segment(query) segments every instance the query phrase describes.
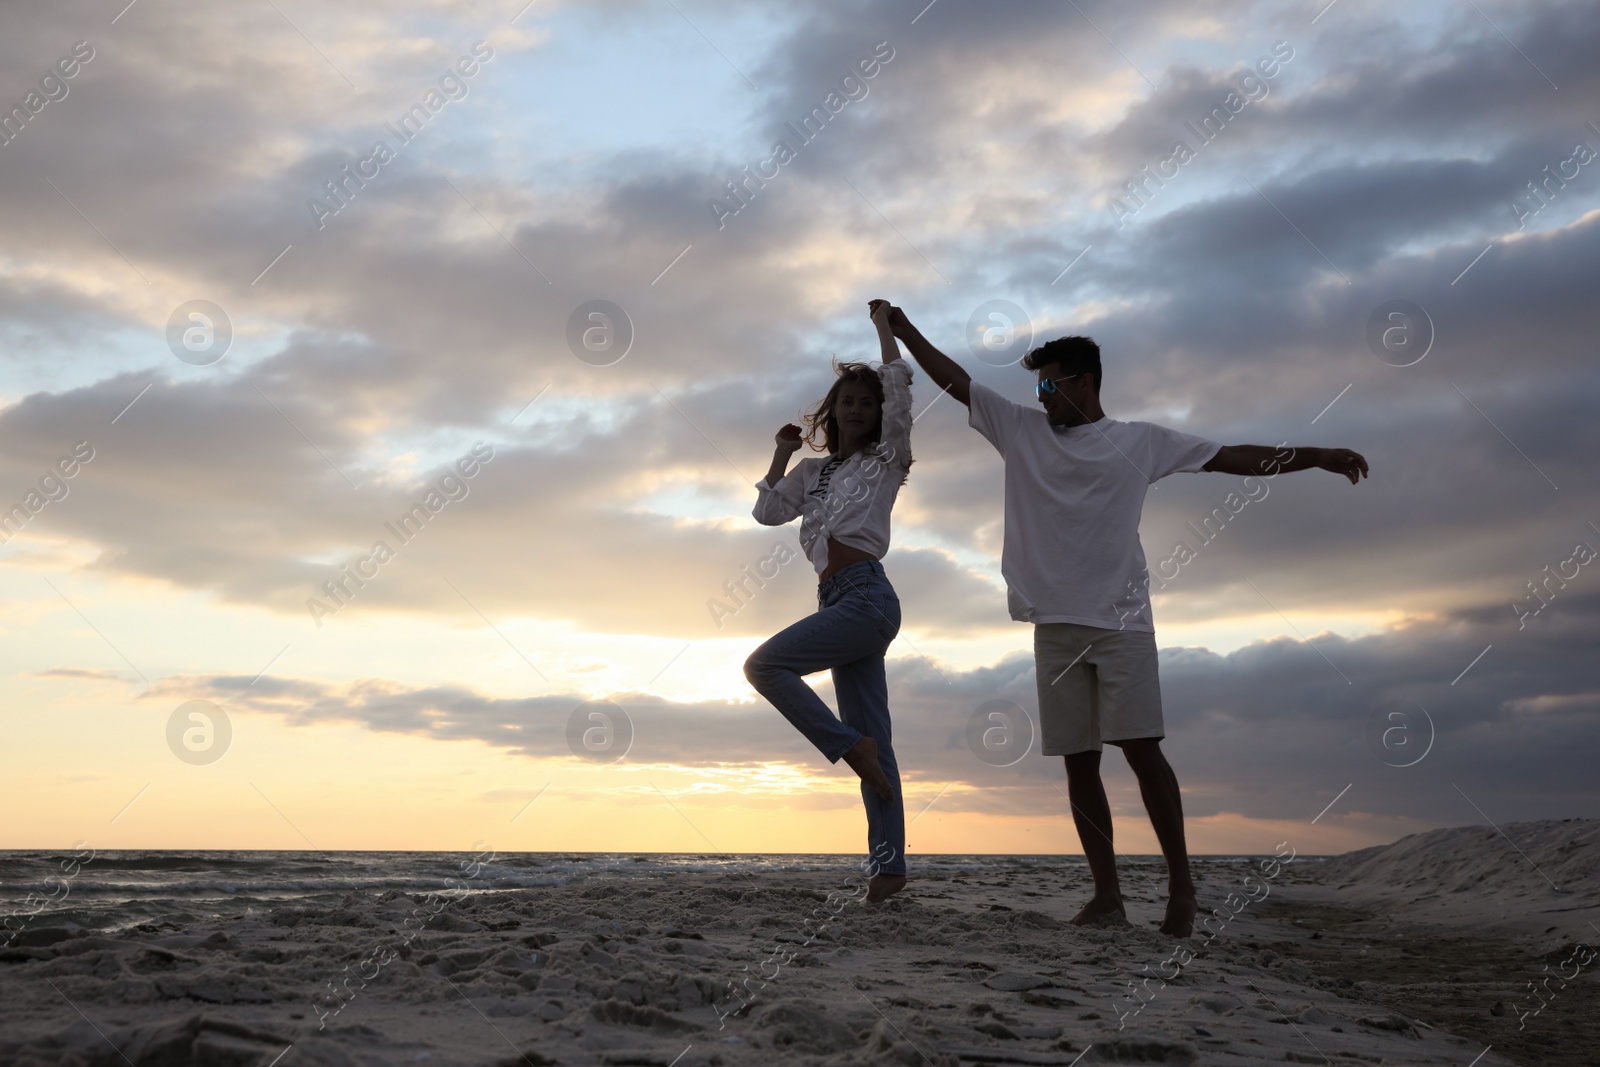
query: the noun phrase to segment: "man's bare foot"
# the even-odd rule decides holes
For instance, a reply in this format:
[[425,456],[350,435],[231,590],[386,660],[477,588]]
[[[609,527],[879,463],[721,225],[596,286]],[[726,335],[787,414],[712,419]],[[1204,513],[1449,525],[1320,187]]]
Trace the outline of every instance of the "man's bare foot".
[[878,761],[877,746],[873,738],[863,735],[853,747],[842,756],[843,760],[854,770],[856,774],[884,800],[893,800],[893,795],[889,782]]
[[1175,893],[1169,898],[1164,921],[1160,927],[1161,932],[1180,938],[1193,937],[1194,921],[1198,911],[1195,893],[1191,890],[1186,893]]
[[907,876],[897,875],[877,874],[870,878],[866,902],[871,903],[881,902],[903,889],[907,883]]
[[1070,922],[1074,925],[1085,926],[1106,924],[1123,925],[1128,923],[1121,897],[1105,898],[1097,896],[1091,899]]

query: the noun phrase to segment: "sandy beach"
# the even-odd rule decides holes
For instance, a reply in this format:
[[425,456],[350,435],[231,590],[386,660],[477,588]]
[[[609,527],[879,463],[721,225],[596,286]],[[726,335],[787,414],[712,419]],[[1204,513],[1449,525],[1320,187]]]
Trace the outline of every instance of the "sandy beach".
[[1080,929],[1065,922],[1088,894],[1086,871],[1053,858],[1001,858],[978,870],[928,860],[906,893],[879,908],[858,903],[860,874],[848,867],[775,876],[752,869],[594,877],[564,885],[505,890],[475,887],[470,865],[453,891],[348,893],[335,906],[285,904],[206,922],[153,919],[111,932],[35,915],[0,953],[0,1063],[21,1067],[113,1065],[620,1064],[657,1065],[1206,1063],[1593,1064],[1599,982],[1585,946],[1599,943],[1600,823],[1571,821],[1443,830],[1326,861],[1301,856],[1200,860],[1197,875],[1214,934],[1179,942],[1159,934],[1163,869],[1149,860],[1124,867],[1131,925]]

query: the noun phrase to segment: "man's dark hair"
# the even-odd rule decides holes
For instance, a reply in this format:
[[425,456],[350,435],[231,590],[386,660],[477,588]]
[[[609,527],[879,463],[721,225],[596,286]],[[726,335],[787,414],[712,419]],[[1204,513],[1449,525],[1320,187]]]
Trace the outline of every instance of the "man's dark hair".
[[1102,369],[1099,345],[1088,336],[1074,335],[1053,340],[1033,349],[1026,354],[1021,363],[1026,370],[1034,371],[1051,364],[1057,364],[1068,375],[1092,371],[1094,388],[1098,396],[1102,380]]

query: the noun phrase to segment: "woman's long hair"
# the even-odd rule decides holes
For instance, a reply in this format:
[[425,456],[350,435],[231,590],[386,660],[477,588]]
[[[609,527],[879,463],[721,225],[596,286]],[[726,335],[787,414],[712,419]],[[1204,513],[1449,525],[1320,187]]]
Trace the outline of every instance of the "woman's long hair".
[[[837,378],[825,398],[801,418],[806,428],[801,438],[813,449],[836,455],[840,442],[834,410],[839,393],[844,385],[852,382],[867,385],[879,406],[878,421],[869,435],[869,449],[881,446],[882,412],[884,392],[881,380],[876,370],[870,364],[855,362],[840,363],[835,359],[831,362]],[[823,444],[816,443],[819,431],[823,439]],[[906,456],[906,466],[912,462],[911,457]]]

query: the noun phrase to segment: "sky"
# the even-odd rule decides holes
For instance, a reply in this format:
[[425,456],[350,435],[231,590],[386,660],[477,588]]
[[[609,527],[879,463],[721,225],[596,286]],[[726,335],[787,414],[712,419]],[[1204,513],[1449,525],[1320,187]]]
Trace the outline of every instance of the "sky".
[[[1359,487],[1321,470],[1257,480],[1180,473],[1151,488],[1143,515],[1172,760],[1194,853],[1341,852],[1438,826],[1600,816],[1600,563],[1595,284],[1600,265],[1600,9],[1575,2],[1009,3],[901,0],[768,9],[715,1],[178,5],[169,0],[72,1],[0,14],[0,669],[1,847],[376,849],[861,853],[866,843],[854,776],[822,759],[745,681],[744,657],[816,605],[796,526],[761,527],[750,514],[776,431],[825,395],[835,360],[878,359],[866,301],[888,297],[980,382],[1030,405],[1027,344],[1082,332],[1103,346],[1105,409],[1221,442],[1356,448],[1372,468]],[[913,853],[1076,852],[1060,760],[1039,755],[1030,628],[1005,612],[1001,459],[919,368],[913,376],[915,466],[899,496],[885,569],[904,605],[887,670]],[[1131,773],[1112,752],[1104,763],[1121,852],[1156,851]],[[778,574],[736,602],[724,586],[764,567]]]

